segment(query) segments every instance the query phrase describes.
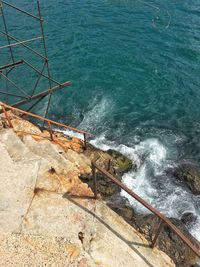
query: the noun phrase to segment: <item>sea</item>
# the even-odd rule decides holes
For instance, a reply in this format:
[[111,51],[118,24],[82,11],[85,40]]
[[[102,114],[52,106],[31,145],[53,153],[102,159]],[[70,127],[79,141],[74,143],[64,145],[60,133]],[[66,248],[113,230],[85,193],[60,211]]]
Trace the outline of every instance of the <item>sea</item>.
[[[123,175],[123,182],[130,188],[154,207],[167,216],[181,219],[184,214],[189,212],[194,214],[197,219],[188,229],[192,235],[200,241],[200,195],[195,195],[182,183],[173,176],[173,169],[182,162],[199,165],[200,155],[200,25],[200,8],[199,1],[195,0],[174,1],[168,0],[163,1],[159,0],[144,1],[136,0],[56,0],[41,0],[41,12],[44,19],[44,28],[51,74],[53,78],[60,82],[71,81],[72,85],[55,92],[51,98],[51,103],[48,116],[53,119],[87,131],[93,134],[90,143],[104,150],[113,149],[121,152],[137,164],[137,172],[131,171]],[[9,33],[21,40],[37,37],[41,35],[39,22],[2,4]],[[29,94],[31,94],[38,74],[23,65],[12,70],[8,75]],[[15,46],[13,50],[14,59],[24,58],[32,64],[42,70],[42,60],[22,46]],[[38,16],[36,1],[8,0],[15,5]],[[0,66],[11,61],[9,49],[0,49]],[[149,213],[122,190],[121,195],[127,198],[131,205],[140,212]],[[0,82],[0,89],[21,93],[1,77]],[[45,98],[33,111],[43,115],[49,98]],[[34,94],[48,88],[48,83],[41,78]],[[38,40],[28,44],[43,54],[42,42]],[[1,95],[0,99],[12,104],[20,99]],[[6,45],[5,36],[0,33],[0,45]],[[0,11],[0,30],[5,31],[2,18]]]

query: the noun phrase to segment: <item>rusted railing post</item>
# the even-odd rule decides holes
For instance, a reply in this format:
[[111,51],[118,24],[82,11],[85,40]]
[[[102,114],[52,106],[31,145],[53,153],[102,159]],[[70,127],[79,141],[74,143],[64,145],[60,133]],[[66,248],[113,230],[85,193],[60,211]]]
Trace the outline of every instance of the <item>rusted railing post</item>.
[[84,148],[86,151],[87,147],[87,140],[86,133],[82,134],[84,135]]
[[97,186],[96,173],[96,169],[94,164],[92,162],[92,170],[93,180],[93,184],[94,196],[96,200],[97,198]]
[[5,117],[8,123],[8,125],[11,129],[13,126],[10,119],[8,114],[4,106],[4,105],[1,104]]
[[155,246],[156,242],[163,227],[164,223],[165,222],[161,219],[160,219],[158,227],[152,242],[150,246],[152,248]]
[[51,123],[49,122],[48,121],[48,126],[51,140],[52,142],[54,140],[53,136],[53,132],[51,127]]
[[111,165],[111,159],[108,160],[107,171],[110,171]]

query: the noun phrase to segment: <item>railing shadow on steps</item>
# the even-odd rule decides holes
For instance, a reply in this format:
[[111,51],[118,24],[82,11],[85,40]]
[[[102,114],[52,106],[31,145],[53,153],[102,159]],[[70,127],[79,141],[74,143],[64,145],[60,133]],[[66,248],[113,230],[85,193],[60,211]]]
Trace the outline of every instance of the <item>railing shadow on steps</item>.
[[131,190],[106,170],[102,168],[96,164],[96,161],[93,161],[92,164],[93,185],[94,191],[94,196],[96,200],[98,198],[97,193],[97,182],[96,171],[98,171],[117,185],[135,199],[145,207],[159,218],[159,221],[158,226],[151,244],[150,245],[151,249],[152,248],[154,247],[159,236],[164,225],[167,225],[194,253],[200,258],[200,252],[197,248],[180,230],[167,218],[164,215],[154,208],[139,196]]
[[38,119],[44,122],[47,122],[48,126],[48,129],[51,141],[54,141],[54,137],[53,133],[52,125],[56,125],[57,126],[62,127],[69,130],[83,135],[84,148],[86,151],[87,147],[87,137],[92,136],[91,134],[85,131],[60,123],[46,118],[29,112],[13,107],[2,102],[0,102],[0,114],[1,112],[1,108],[4,114],[4,115],[9,127],[12,128],[13,126],[8,112],[6,112],[10,110],[12,111]]
[[[125,191],[145,207],[154,214],[160,219],[158,227],[150,247],[154,247],[159,236],[164,225],[164,224],[168,225],[185,244],[200,258],[200,251],[196,247],[171,221],[158,211],[149,204],[135,193],[122,183],[107,171],[97,165],[95,161],[92,162],[92,168],[94,188],[94,196],[97,200],[97,188],[96,169],[118,186]],[[32,113],[10,106],[4,103],[0,102],[0,106],[2,109],[6,119],[9,127],[13,127],[10,117],[7,111],[10,110],[18,112],[25,115],[39,119],[48,123],[50,138],[53,142],[54,139],[52,127],[52,124],[78,133],[83,134],[84,148],[87,149],[87,136],[91,136],[91,134],[64,124],[60,123],[54,121]],[[110,161],[108,165],[110,167]]]

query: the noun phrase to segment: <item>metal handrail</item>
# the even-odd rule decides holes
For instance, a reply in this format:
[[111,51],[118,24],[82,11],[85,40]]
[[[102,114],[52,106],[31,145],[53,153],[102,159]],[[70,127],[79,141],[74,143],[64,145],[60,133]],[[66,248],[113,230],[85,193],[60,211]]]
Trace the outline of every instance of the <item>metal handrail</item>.
[[122,183],[107,171],[97,165],[96,162],[92,162],[93,181],[94,185],[94,195],[96,199],[97,197],[97,190],[96,173],[96,169],[125,191],[140,203],[159,218],[159,224],[156,232],[152,242],[150,246],[153,248],[155,245],[161,231],[164,224],[168,225],[185,244],[200,258],[200,252],[197,248],[172,222],[157,210],[154,208],[139,196]]
[[0,102],[0,106],[1,106],[6,119],[8,123],[9,127],[13,127],[8,113],[7,110],[10,110],[18,112],[23,114],[29,116],[39,119],[48,123],[48,125],[50,136],[52,141],[54,140],[52,127],[51,126],[52,124],[61,127],[65,128],[78,133],[83,134],[84,143],[84,147],[86,150],[87,146],[87,136],[92,136],[91,134],[85,131],[60,123],[46,118],[29,112],[13,107],[2,102]]

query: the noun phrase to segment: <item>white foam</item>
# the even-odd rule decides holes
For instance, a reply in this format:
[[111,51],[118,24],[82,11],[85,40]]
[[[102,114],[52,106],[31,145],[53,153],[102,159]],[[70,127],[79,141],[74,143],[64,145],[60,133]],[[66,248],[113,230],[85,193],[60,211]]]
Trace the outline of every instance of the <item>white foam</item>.
[[[143,141],[132,147],[127,146],[122,144],[118,145],[113,141],[106,140],[106,133],[103,133],[89,142],[93,145],[105,151],[112,149],[118,151],[133,161],[137,166],[137,172],[131,171],[123,175],[122,180],[127,186],[150,204],[169,217],[172,217],[180,219],[183,213],[187,212],[191,212],[199,217],[197,221],[190,230],[191,234],[199,240],[200,240],[200,219],[199,212],[195,206],[195,197],[189,192],[180,186],[175,185],[164,173],[165,168],[173,167],[173,164],[167,160],[169,151],[164,146],[158,139],[152,138]],[[127,198],[132,206],[141,213],[148,213],[150,212],[129,195],[122,190],[121,195]],[[104,107],[105,103],[102,101],[103,105],[97,106],[84,118],[85,122],[91,123],[91,119],[95,120],[91,115],[97,111],[94,110],[101,110],[104,115]],[[70,136],[74,136],[82,139],[83,136],[72,131],[66,130],[63,132]],[[105,116],[101,114],[101,118]]]
[[75,137],[80,139],[83,140],[84,139],[83,134],[78,133],[74,131],[66,129],[65,130],[61,130],[55,127],[54,126],[54,130],[60,132],[61,132],[71,137]]
[[[169,217],[179,218],[180,220],[184,212],[192,212],[193,214],[198,216],[198,212],[195,206],[194,196],[188,191],[183,188],[172,183],[171,179],[164,175],[165,168],[173,167],[174,163],[167,160],[169,153],[162,143],[157,139],[153,138],[145,140],[134,146],[130,147],[123,145],[118,145],[114,142],[108,141],[105,137],[105,135],[101,135],[90,142],[97,147],[104,150],[113,149],[118,151],[132,160],[137,166],[137,172],[131,171],[123,175],[122,180],[127,186],[150,204]],[[122,189],[121,195],[127,198],[132,206],[141,213],[149,213],[149,211],[124,191]],[[200,240],[200,215],[197,221],[189,231],[190,231],[193,236]]]
[[112,100],[108,98],[102,98],[102,100],[97,102],[97,101],[98,100],[94,99],[91,104],[92,108],[87,112],[84,115],[84,117],[82,121],[79,125],[78,128],[93,132],[94,132],[96,128],[102,126],[106,120],[106,117],[109,112],[111,112],[113,105],[114,105]]
[[91,144],[97,148],[102,149],[100,150],[106,151],[110,149],[113,149],[115,147],[115,143],[107,140],[106,141],[105,134],[103,134],[94,139],[90,141]]
[[197,220],[192,226],[190,230],[190,232],[196,239],[200,241],[200,215],[199,217],[198,215]]

